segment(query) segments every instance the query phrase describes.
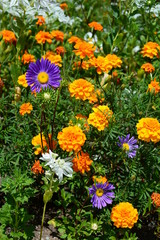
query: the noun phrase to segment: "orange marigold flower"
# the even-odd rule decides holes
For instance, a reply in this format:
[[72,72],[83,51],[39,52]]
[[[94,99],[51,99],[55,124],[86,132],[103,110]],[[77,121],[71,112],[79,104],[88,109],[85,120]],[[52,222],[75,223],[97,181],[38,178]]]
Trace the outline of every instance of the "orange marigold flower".
[[61,67],[62,66],[61,62],[62,64],[62,59],[60,55],[57,55],[51,51],[48,51],[45,56],[42,57],[47,59],[52,63],[53,63],[58,66]]
[[62,3],[61,2],[60,7],[62,10],[68,9],[68,7],[67,3]]
[[66,51],[64,47],[62,46],[58,46],[56,49],[57,54],[59,54],[60,55],[61,53],[63,56]]
[[68,40],[68,41],[70,44],[73,43],[77,43],[78,41],[82,41],[79,37],[75,36],[71,36]]
[[79,68],[77,69],[81,68],[85,70],[88,70],[90,66],[90,63],[87,61],[83,60],[82,62],[80,61],[74,63],[73,71],[74,70],[77,68]]
[[146,72],[149,73],[151,73],[155,71],[155,69],[151,63],[146,63],[142,65],[141,68],[142,69]]
[[94,182],[101,183],[103,184],[107,182],[108,181],[106,177],[104,176],[100,176],[96,177],[98,176],[93,176],[92,178]]
[[131,203],[127,202],[122,202],[113,207],[112,210],[111,215],[111,219],[114,223],[114,225],[118,228],[129,228],[131,229],[138,220],[138,213],[137,209],[134,208]]
[[36,23],[37,25],[42,26],[45,22],[45,18],[42,16],[37,16],[35,17],[39,19],[38,20]]
[[109,108],[108,106],[102,105],[103,106],[99,106],[96,108],[92,108],[94,112],[90,114],[89,113],[89,117],[88,120],[87,120],[90,125],[92,125],[98,129],[98,131],[102,131],[103,130],[107,127],[108,127],[109,121],[111,118],[113,114],[113,113]]
[[77,126],[70,126],[65,128],[63,128],[62,131],[63,132],[59,132],[57,138],[58,138],[60,147],[65,151],[66,150],[68,152],[74,151],[76,152],[80,151],[82,146],[84,145],[86,138],[86,137],[82,130]]
[[153,82],[152,80],[151,82],[148,86],[148,90],[146,91],[149,91],[155,94],[155,95],[160,92],[160,87],[159,82],[155,81],[157,80],[155,78]]
[[43,31],[39,31],[36,35],[35,38],[37,41],[37,43],[41,44],[41,43],[45,44],[43,43],[48,42],[50,45],[52,42],[52,40],[53,36],[48,32]]
[[159,57],[160,46],[155,42],[149,42],[147,43],[146,43],[142,49],[141,53],[143,56],[144,57],[148,57],[152,59],[155,55],[158,59]]
[[94,56],[94,52],[96,48],[96,46],[95,46],[91,43],[85,42],[87,41],[80,40],[78,41],[77,42],[74,47],[77,50],[73,50],[73,53],[74,51],[76,55],[80,56],[81,59],[85,58],[86,56],[88,57],[92,57]]
[[156,207],[160,207],[160,194],[158,193],[153,192],[151,196],[152,201],[153,203]]
[[94,21],[88,24],[89,27],[94,29],[95,30],[102,31],[103,29],[102,25]]
[[15,44],[17,40],[14,33],[12,31],[8,30],[2,30],[1,32],[0,30],[0,35],[4,36],[3,37],[4,42],[5,40],[5,43],[11,43]]
[[114,54],[108,54],[105,58],[108,62],[108,63],[112,65],[112,68],[116,68],[119,67],[120,69],[122,62],[122,61],[119,57]]
[[71,97],[75,97],[76,99],[80,99],[84,101],[84,100],[89,99],[89,98],[91,94],[94,90],[94,85],[93,85],[89,82],[84,79],[76,79],[78,80],[74,80],[74,82],[70,84],[69,85],[69,90]]
[[31,103],[25,103],[21,105],[20,108],[19,113],[23,116],[25,114],[30,114],[33,109],[33,107]]
[[73,170],[76,172],[81,172],[83,174],[86,172],[90,171],[90,167],[93,161],[90,158],[88,153],[85,153],[81,151],[81,153],[80,151],[72,161],[73,163]]
[[103,101],[104,103],[105,97],[104,99],[104,94],[102,93],[101,92],[98,88],[95,92],[92,92],[91,96],[89,98],[89,103],[93,104],[98,102],[99,99],[101,104]]
[[31,62],[35,62],[36,61],[34,55],[27,53],[27,52],[26,50],[22,57],[22,62],[25,64],[29,64]]
[[113,71],[112,74],[113,78],[116,78],[118,75],[117,71]]
[[112,65],[105,57],[99,56],[97,57],[99,58],[96,58],[94,57],[89,60],[89,63],[96,68],[97,73],[100,74],[104,72],[107,73],[111,70],[113,66]]
[[63,42],[64,38],[64,33],[62,31],[56,30],[52,30],[51,34],[53,38],[54,38],[58,41],[59,41]]
[[41,135],[39,132],[39,134],[33,137],[32,140],[32,144],[36,149],[34,153],[37,155],[41,153],[43,153],[42,149],[42,145],[43,143],[43,148],[47,147],[48,149],[48,145],[46,140],[43,134],[42,135],[42,142],[41,139]]
[[139,139],[145,141],[145,142],[149,142],[151,141],[155,143],[159,142],[160,140],[160,125],[159,121],[155,118],[143,118],[141,119],[140,119],[136,126],[137,127],[137,131],[138,137]]
[[35,159],[35,162],[31,169],[32,172],[36,174],[40,174],[38,173],[42,174],[44,171],[41,165],[40,166],[40,161],[38,160],[37,162]]
[[21,74],[18,78],[18,84],[21,85],[26,88],[27,86],[28,88],[28,84],[24,73],[22,76]]

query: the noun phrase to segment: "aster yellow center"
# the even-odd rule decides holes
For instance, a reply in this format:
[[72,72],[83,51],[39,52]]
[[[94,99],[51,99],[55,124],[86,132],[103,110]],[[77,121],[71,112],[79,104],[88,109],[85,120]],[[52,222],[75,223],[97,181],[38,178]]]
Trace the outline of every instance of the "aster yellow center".
[[100,188],[96,190],[96,194],[99,198],[100,197],[102,196],[104,192],[103,189]]
[[39,82],[42,84],[44,84],[48,82],[49,77],[47,73],[45,72],[41,72],[37,75],[39,76],[37,77]]
[[128,151],[129,151],[129,147],[130,148],[128,143],[123,143],[123,147],[122,145],[123,150]]

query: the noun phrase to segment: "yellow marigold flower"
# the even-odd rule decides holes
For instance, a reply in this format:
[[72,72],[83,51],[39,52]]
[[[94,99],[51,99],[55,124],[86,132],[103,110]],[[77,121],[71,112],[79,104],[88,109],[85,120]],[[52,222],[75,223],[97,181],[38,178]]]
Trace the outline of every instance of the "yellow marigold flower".
[[74,70],[77,68],[79,68],[77,69],[81,68],[85,70],[88,70],[90,66],[90,63],[87,61],[83,60],[82,62],[80,61],[74,63],[73,71]]
[[87,41],[80,40],[78,41],[77,42],[74,47],[77,50],[73,50],[78,57],[79,55],[81,59],[85,58],[86,56],[88,57],[92,57],[94,56],[94,52],[96,48],[96,46],[95,46],[91,43],[85,42]]
[[58,41],[59,41],[63,42],[64,38],[64,33],[62,31],[56,30],[52,30],[51,34],[53,38],[54,38]]
[[158,81],[157,83],[155,78],[153,82],[152,80],[151,82],[148,86],[148,90],[146,91],[149,91],[155,94],[155,95],[160,92],[160,86]]
[[112,68],[116,68],[119,67],[120,69],[122,62],[122,61],[119,57],[114,54],[108,54],[105,58],[112,66]]
[[31,169],[31,171],[35,174],[40,174],[38,173],[42,174],[44,171],[41,165],[40,166],[40,161],[38,160],[37,162],[35,159],[35,162]]
[[109,121],[111,118],[113,114],[113,113],[109,108],[108,106],[102,105],[103,106],[99,106],[96,108],[92,108],[94,112],[90,114],[89,113],[88,123],[92,125],[98,129],[98,131],[102,131],[103,130],[107,127],[108,127]]
[[86,138],[86,137],[82,130],[77,126],[70,126],[65,128],[63,128],[62,131],[63,132],[59,132],[57,138],[58,138],[60,147],[65,151],[66,150],[68,152],[74,151],[76,152],[80,151],[82,146],[84,145]]
[[26,88],[27,86],[28,88],[28,84],[27,81],[25,77],[25,74],[21,75],[18,77],[18,84],[21,85]]
[[8,30],[2,30],[1,32],[0,30],[0,35],[4,36],[3,37],[4,42],[5,40],[5,43],[11,43],[15,44],[17,40],[14,33],[12,31]]
[[35,62],[36,61],[34,55],[27,53],[27,52],[26,50],[22,57],[22,62],[25,64],[29,64],[31,62]]
[[155,69],[151,63],[146,63],[142,65],[141,68],[142,69],[146,72],[149,73],[151,73],[155,71]]
[[75,97],[76,99],[80,99],[84,101],[84,100],[89,99],[89,98],[91,94],[94,90],[94,85],[93,85],[89,82],[84,79],[76,79],[78,80],[74,80],[74,82],[70,84],[69,85],[69,90],[71,97]]
[[25,103],[21,105],[20,108],[19,113],[23,116],[25,114],[30,114],[33,109],[33,107],[31,103]]
[[153,203],[156,207],[160,207],[160,194],[158,193],[153,192],[151,196],[152,201]]
[[90,167],[93,161],[90,158],[88,153],[84,153],[82,150],[81,153],[80,151],[72,161],[73,163],[73,170],[76,172],[81,172],[83,174],[86,172],[90,171]]
[[98,176],[93,176],[92,178],[94,182],[98,183],[102,183],[103,184],[107,182],[108,181],[106,177],[104,176],[100,176],[96,177]]
[[102,74],[104,72],[108,73],[112,68],[113,67],[111,63],[108,61],[106,57],[99,56],[96,58],[94,57],[89,60],[89,63],[92,64],[90,65],[95,67],[98,74]]
[[111,215],[111,219],[114,223],[114,225],[118,228],[129,228],[131,229],[138,220],[138,213],[137,209],[134,208],[131,203],[127,202],[122,202],[120,203],[114,207],[112,209]]
[[37,42],[37,43],[41,44],[41,43],[45,44],[43,43],[48,42],[50,45],[52,42],[52,37],[53,39],[52,35],[48,32],[43,31],[39,31],[36,35],[35,38]]
[[62,64],[62,59],[60,55],[57,55],[51,51],[48,51],[45,56],[42,57],[47,59],[52,63],[53,63],[58,66],[61,67],[62,66],[61,62]]
[[62,46],[58,46],[56,49],[57,54],[59,54],[60,55],[61,53],[63,56],[66,51],[64,47]]
[[145,141],[145,142],[149,142],[151,141],[155,143],[159,142],[160,140],[160,125],[159,121],[155,118],[143,118],[141,119],[140,119],[136,126],[137,127],[137,131],[138,137],[139,139]]
[[152,59],[154,56],[158,58],[159,58],[159,56],[160,46],[155,42],[150,42],[146,43],[142,49],[141,53],[143,56],[144,57],[148,57]]
[[63,10],[68,9],[68,7],[67,3],[63,2],[65,3],[61,3],[60,6],[60,8]]
[[48,149],[48,145],[46,140],[43,134],[42,133],[42,143],[41,141],[41,135],[39,132],[39,134],[33,137],[32,140],[32,144],[36,149],[34,153],[37,155],[41,153],[43,153],[42,148],[42,144],[43,142],[43,148],[47,147]]
[[102,31],[103,29],[102,25],[94,21],[88,24],[89,27],[94,29],[95,30]]
[[70,44],[73,43],[77,43],[78,41],[82,41],[81,40],[79,37],[75,36],[71,36],[68,40],[68,41]]
[[45,22],[45,18],[42,16],[37,16],[35,17],[39,19],[38,20],[36,23],[37,25],[42,26]]

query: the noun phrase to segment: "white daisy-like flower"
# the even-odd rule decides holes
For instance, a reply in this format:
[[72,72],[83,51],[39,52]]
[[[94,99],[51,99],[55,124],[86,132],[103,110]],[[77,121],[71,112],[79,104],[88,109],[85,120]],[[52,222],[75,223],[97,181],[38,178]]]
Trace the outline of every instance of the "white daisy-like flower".
[[49,149],[49,153],[42,154],[41,160],[46,161],[46,162],[45,166],[49,166],[53,173],[54,172],[58,177],[60,183],[63,179],[63,175],[67,176],[68,177],[72,177],[73,170],[72,167],[72,162],[70,162],[71,158],[60,159],[62,158],[58,157],[58,154],[54,153],[50,150]]

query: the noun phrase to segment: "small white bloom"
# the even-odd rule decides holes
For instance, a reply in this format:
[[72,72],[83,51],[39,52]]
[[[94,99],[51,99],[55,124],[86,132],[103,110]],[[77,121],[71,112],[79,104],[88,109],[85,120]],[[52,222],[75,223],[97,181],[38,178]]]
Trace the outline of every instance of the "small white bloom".
[[97,223],[92,223],[91,226],[92,231],[93,230],[97,230],[98,228],[98,227]]

